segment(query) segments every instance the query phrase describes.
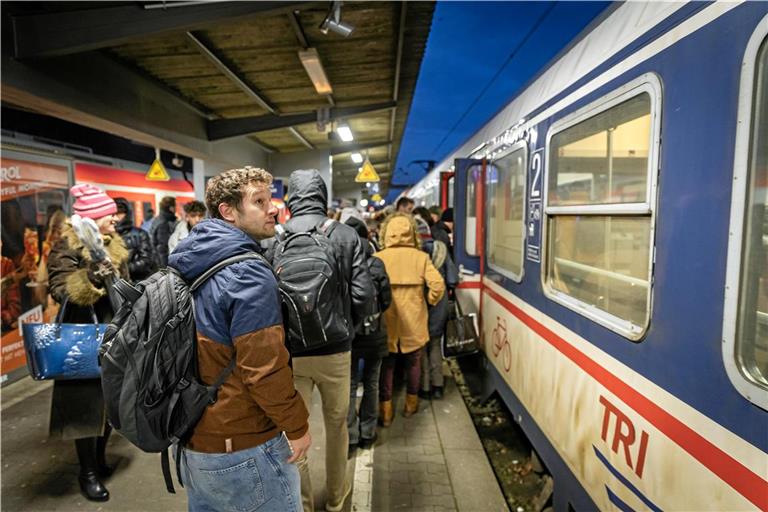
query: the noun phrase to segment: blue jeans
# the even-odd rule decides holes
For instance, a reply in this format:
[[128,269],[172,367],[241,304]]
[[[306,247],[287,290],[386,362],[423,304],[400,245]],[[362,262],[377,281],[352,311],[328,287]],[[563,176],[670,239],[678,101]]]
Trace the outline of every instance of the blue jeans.
[[181,469],[182,481],[186,488],[188,499],[188,511],[193,512],[248,512],[252,511],[267,512],[302,512],[302,507],[299,471],[295,465],[285,462],[292,455],[286,436],[281,434],[261,445],[237,452],[216,454],[196,452],[185,448],[181,450]]
[[[382,357],[354,357],[352,361],[350,391],[350,403],[347,423],[349,434],[349,444],[354,445],[358,444],[361,438],[365,440],[372,440],[376,434],[379,400],[379,382]],[[363,363],[362,378],[364,391],[358,415],[356,408],[357,403],[356,396],[359,379],[359,363],[362,359]]]

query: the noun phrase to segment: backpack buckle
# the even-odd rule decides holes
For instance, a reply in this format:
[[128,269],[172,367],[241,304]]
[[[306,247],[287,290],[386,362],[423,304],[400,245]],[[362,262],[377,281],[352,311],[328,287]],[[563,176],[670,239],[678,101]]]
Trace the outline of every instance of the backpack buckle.
[[185,389],[190,386],[190,381],[184,378],[183,378],[178,382],[177,386],[177,390],[181,390]]
[[166,324],[166,328],[173,330],[180,323],[183,318],[183,316],[181,312],[179,312],[170,319]]

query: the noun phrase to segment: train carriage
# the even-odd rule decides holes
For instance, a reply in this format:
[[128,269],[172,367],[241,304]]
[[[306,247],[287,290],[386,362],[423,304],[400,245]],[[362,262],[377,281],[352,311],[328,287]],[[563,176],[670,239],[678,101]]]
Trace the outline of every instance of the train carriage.
[[624,3],[613,6],[482,128],[407,193],[426,206],[453,199],[455,255],[463,276],[458,295],[465,309],[478,310],[489,384],[499,392],[555,479],[555,507],[559,510],[768,510],[768,275],[768,195],[768,2],[698,3]]

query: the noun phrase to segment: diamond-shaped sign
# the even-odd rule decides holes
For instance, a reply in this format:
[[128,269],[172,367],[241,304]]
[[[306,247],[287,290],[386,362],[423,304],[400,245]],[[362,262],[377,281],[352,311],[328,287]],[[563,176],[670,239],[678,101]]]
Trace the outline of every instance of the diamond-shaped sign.
[[381,181],[380,180],[379,176],[368,158],[367,157],[355,178],[355,181],[359,183],[369,183]]
[[155,159],[145,177],[147,180],[156,181],[169,181],[170,177],[168,173],[164,167],[160,159]]

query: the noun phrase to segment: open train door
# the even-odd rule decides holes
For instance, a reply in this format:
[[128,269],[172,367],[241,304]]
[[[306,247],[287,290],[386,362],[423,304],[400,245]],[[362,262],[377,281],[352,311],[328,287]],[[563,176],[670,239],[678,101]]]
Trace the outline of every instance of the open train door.
[[483,192],[486,161],[473,159],[456,159],[454,163],[453,189],[454,207],[454,229],[453,240],[455,260],[460,272],[460,283],[456,292],[459,301],[465,313],[480,313],[482,262],[484,247],[484,229]]

